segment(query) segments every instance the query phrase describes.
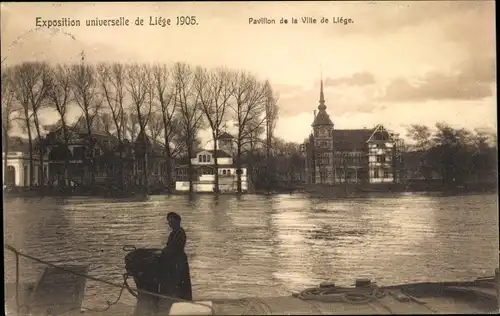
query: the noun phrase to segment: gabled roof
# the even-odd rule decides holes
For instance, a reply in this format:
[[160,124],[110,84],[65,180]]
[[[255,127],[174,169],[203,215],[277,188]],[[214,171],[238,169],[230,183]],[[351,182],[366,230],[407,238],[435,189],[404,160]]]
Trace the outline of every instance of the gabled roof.
[[[223,150],[218,149],[216,152],[215,156],[218,158],[232,158],[232,155]],[[212,150],[207,151],[213,155],[214,153],[214,151]]]
[[344,151],[353,151],[360,150],[360,151],[365,150],[366,142],[370,137],[375,129],[352,129],[338,130],[334,129],[332,132],[334,145],[335,150]]
[[393,138],[389,132],[380,124],[374,128],[374,129],[372,134],[367,141],[375,141],[380,140],[389,141],[393,141]]
[[217,157],[218,158],[232,158],[232,155],[223,150],[218,149],[216,152],[216,155],[214,155],[214,151],[212,150],[205,150],[201,151],[196,154],[196,157],[192,157],[194,158],[198,157],[198,155],[207,152],[205,153],[209,153]]
[[144,131],[140,131],[135,141],[135,143],[141,143],[145,142],[147,145],[151,145],[151,142],[147,134],[144,133]]
[[234,137],[230,134],[226,132],[222,132],[219,136],[218,138],[219,140],[224,139],[234,139]]

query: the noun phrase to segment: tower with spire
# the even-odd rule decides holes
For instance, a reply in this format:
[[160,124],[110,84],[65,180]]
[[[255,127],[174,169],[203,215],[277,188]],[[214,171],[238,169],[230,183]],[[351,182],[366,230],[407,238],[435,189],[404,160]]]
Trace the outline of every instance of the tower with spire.
[[321,77],[320,96],[317,115],[316,113],[312,125],[313,132],[312,137],[313,142],[312,147],[314,154],[313,166],[311,166],[314,171],[313,178],[311,182],[316,183],[333,184],[334,180],[334,167],[333,144],[333,133],[334,125],[327,112],[326,109],[323,87],[323,80]]

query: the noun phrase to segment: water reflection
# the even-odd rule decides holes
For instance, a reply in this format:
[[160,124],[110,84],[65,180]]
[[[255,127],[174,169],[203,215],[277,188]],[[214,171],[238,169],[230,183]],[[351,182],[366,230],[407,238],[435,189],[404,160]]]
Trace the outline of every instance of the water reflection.
[[[372,277],[383,283],[398,283],[414,281],[463,279],[491,273],[498,264],[498,216],[496,195],[474,195],[458,197],[412,194],[386,195],[347,199],[310,199],[303,195],[260,196],[199,196],[191,200],[184,196],[152,197],[144,201],[110,200],[93,198],[49,199],[10,199],[4,205],[4,235],[5,241],[33,255],[61,263],[89,263],[91,275],[120,283],[123,268],[123,245],[131,244],[148,247],[163,247],[169,232],[165,219],[167,212],[174,211],[181,215],[188,239],[186,250],[190,259],[194,297],[200,298],[285,295],[293,291],[330,278],[340,284],[351,284],[355,277]],[[115,294],[115,290],[94,282],[87,282],[85,305],[100,307]],[[41,267],[22,260],[22,278],[35,279]],[[11,283],[14,273],[13,256],[5,253],[6,281]],[[133,304],[134,298],[126,294],[124,303]]]

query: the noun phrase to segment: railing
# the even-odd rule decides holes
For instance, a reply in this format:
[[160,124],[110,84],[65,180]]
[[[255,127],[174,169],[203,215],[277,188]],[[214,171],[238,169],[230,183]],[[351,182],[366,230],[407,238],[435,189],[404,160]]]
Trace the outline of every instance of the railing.
[[[22,307],[27,307],[29,310],[29,306],[20,305],[20,297],[19,293],[20,287],[19,281],[20,277],[20,268],[19,259],[22,257],[41,263],[47,266],[62,270],[75,275],[120,289],[120,292],[117,299],[112,302],[106,301],[108,306],[103,309],[95,309],[85,308],[86,310],[100,312],[106,311],[112,306],[118,303],[125,289],[127,289],[133,296],[138,297],[138,294],[144,294],[155,297],[170,300],[176,302],[186,302],[210,308],[212,315],[215,315],[215,311],[211,305],[198,302],[190,301],[175,297],[159,294],[136,288],[132,288],[127,284],[128,273],[123,273],[124,283],[120,284],[94,277],[87,274],[82,274],[41,259],[22,253],[10,245],[5,245],[5,248],[15,254],[16,268],[16,280],[15,287],[16,291],[15,296],[17,313],[18,315]],[[126,245],[122,248],[125,251],[135,250],[135,247]],[[60,313],[63,314],[70,312],[70,310]]]

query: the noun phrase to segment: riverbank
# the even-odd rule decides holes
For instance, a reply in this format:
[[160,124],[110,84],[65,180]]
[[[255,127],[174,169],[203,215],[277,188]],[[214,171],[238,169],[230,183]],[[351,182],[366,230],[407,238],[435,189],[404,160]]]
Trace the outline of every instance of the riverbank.
[[[247,194],[268,196],[270,195],[293,194],[309,194],[313,196],[328,197],[342,197],[357,196],[375,193],[434,193],[453,194],[460,195],[470,193],[494,193],[498,191],[497,185],[488,183],[484,184],[479,183],[449,188],[445,188],[441,186],[425,184],[415,185],[387,184],[379,184],[366,186],[353,184],[343,185],[310,185],[306,187],[294,188],[282,188],[269,190],[253,190],[241,193],[235,192],[219,192],[218,195],[243,195]],[[129,190],[120,190],[104,188],[31,188],[17,188],[4,189],[4,197],[41,197],[45,196],[58,197],[69,197],[82,196],[112,198],[124,198],[129,199],[146,198],[149,196],[161,196],[190,195],[189,192],[176,191],[170,192],[166,189],[158,189],[145,192],[140,188]],[[191,194],[197,196],[206,195],[215,195],[215,193],[209,192],[195,192]]]

